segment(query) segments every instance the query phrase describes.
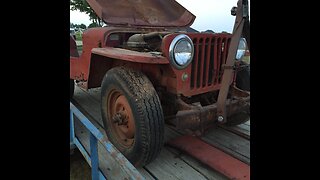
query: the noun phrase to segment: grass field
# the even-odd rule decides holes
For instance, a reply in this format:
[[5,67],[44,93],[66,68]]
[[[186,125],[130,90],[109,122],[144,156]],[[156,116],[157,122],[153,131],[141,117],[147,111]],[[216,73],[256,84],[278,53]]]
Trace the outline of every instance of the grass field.
[[76,40],[81,41],[82,41],[82,33],[81,32],[77,32],[75,33],[76,37]]
[[244,56],[242,60],[243,61],[247,63],[248,64],[250,64],[250,56]]

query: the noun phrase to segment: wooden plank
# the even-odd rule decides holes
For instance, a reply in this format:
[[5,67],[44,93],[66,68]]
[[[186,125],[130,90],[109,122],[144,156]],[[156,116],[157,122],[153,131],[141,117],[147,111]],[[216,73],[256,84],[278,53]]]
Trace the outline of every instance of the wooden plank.
[[224,125],[220,125],[219,127],[226,130],[231,132],[235,134],[243,137],[247,139],[250,139],[250,131],[248,131],[244,129],[237,126],[235,126],[229,127]]
[[175,155],[169,151],[165,148],[163,148],[159,156],[154,161],[147,165],[146,164],[146,168],[158,179],[171,180],[180,180],[190,179],[205,180],[206,178],[201,174],[179,158],[175,157]]
[[[229,179],[217,171],[211,168],[195,159],[188,155],[176,149],[166,146],[166,149],[173,153],[177,157],[178,157],[185,162],[190,166],[195,169],[204,176],[208,179],[217,180],[224,180]],[[168,135],[168,140],[171,139],[172,139],[182,135],[176,131],[168,127],[165,129]]]
[[141,174],[141,175],[145,177],[146,180],[156,180],[156,178],[155,178],[149,174],[147,170],[145,168],[141,167],[142,168],[137,168],[137,169]]
[[[210,130],[208,133],[201,137],[204,141],[214,146],[240,160],[248,164],[250,164],[250,157],[247,157],[243,155],[237,151],[236,151],[228,146],[224,145],[229,143],[226,142],[221,144],[219,140],[218,142],[215,138],[211,139],[206,136],[210,136],[210,133],[215,133],[213,132],[217,130],[215,129],[220,127],[217,127],[211,129]],[[188,132],[183,130],[177,131],[173,130],[181,135],[186,135],[190,133]],[[245,138],[240,138],[241,141],[245,140],[243,139]],[[228,132],[229,131],[223,130],[221,131],[226,132]],[[238,136],[239,135],[233,134],[236,136]],[[248,142],[250,143],[249,139]],[[237,140],[239,140],[238,138]],[[232,144],[231,145],[232,147]],[[250,150],[250,147],[249,148]]]
[[[168,146],[165,146],[165,148],[174,154],[175,154],[176,157],[178,157],[185,162],[190,166],[195,169],[201,174],[207,178],[207,179],[214,180],[224,180],[228,179],[227,177],[215,170],[202,163],[188,155],[176,149],[172,148]],[[166,126],[165,131],[166,134],[165,139],[166,139],[165,142],[166,142],[179,136],[184,135],[180,132],[178,132],[175,130]]]
[[[178,150],[168,146],[166,146],[164,147],[176,156],[174,157],[178,157],[179,158],[190,166],[208,179],[213,180],[227,180],[228,178],[224,176],[224,175],[213,169],[195,159],[188,155]],[[182,135],[182,134],[167,126],[166,125],[165,132],[165,142],[166,142],[177,137]]]
[[246,131],[250,132],[250,125],[245,124],[242,124],[235,126],[240,129],[242,129]]
[[246,163],[250,164],[250,141],[233,133],[227,131],[221,128],[215,128],[203,137],[202,138],[203,140],[212,145],[220,149]]
[[100,103],[101,99],[100,100],[101,96],[101,87],[97,87],[99,88],[93,88],[88,90],[87,92],[93,99],[98,100],[96,101]]
[[215,147],[205,142],[198,137],[190,135],[185,135],[177,138],[169,142],[170,146],[180,149],[195,158],[212,168],[215,169],[231,179],[246,180],[250,180],[250,166],[247,164],[235,158]]
[[213,180],[227,180],[229,179],[222,174],[214,169],[211,168],[195,159],[188,155],[174,148],[168,146],[168,147],[165,148],[176,155],[175,156],[179,158],[185,162],[190,166],[195,169],[204,176],[208,179]]
[[244,156],[236,152],[231,149],[220,144],[214,140],[206,138],[207,137],[204,137],[201,139],[208,143],[212,145],[217,148],[218,148],[226,153],[227,153],[232,156],[250,165],[250,158]]
[[[183,153],[176,149],[167,146],[164,147],[176,156],[174,157],[178,157],[179,158],[190,166],[208,179],[213,180],[224,180],[228,179],[223,175],[215,170],[200,162],[188,155]],[[165,131],[165,142],[166,142],[177,137],[182,135],[182,134],[166,126]]]
[[98,101],[89,96],[86,91],[76,86],[75,90],[74,95],[73,101],[77,102],[77,104],[81,106],[83,110],[84,110],[90,114],[90,116],[94,118],[93,120],[95,120],[99,125],[103,127],[103,124],[101,116],[100,105],[100,101]]
[[226,147],[228,147],[241,154],[245,156],[250,158],[250,141],[242,137],[236,135],[232,133],[227,131],[220,128],[217,128],[212,131],[208,133],[205,137],[209,138],[210,139],[214,139],[218,141],[218,142]]

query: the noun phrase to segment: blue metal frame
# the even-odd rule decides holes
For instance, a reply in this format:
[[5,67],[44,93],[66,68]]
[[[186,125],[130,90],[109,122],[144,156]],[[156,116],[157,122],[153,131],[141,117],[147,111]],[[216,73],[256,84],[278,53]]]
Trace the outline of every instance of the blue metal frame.
[[[107,179],[99,169],[99,159],[98,146],[98,142],[102,144],[112,158],[114,158],[117,162],[121,162],[121,163],[126,174],[130,175],[130,179],[145,179],[133,165],[115,148],[111,142],[106,139],[103,135],[84,115],[70,102],[70,148],[77,147],[83,155],[88,163],[91,167],[92,175],[92,180],[103,180]],[[90,151],[91,157],[87,152],[78,139],[75,135],[74,126],[74,114],[84,126],[84,127],[88,129],[90,133]]]

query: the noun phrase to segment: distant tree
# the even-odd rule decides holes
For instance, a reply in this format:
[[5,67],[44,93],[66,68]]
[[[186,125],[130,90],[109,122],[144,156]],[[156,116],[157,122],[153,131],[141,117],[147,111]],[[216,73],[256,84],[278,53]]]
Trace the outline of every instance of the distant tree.
[[72,10],[80,10],[78,11],[83,12],[89,15],[90,20],[94,23],[101,27],[103,24],[102,20],[100,19],[89,5],[86,0],[70,0],[71,11]]
[[212,30],[205,30],[207,31],[203,31],[206,33],[216,33]]
[[190,27],[187,27],[186,31],[189,32],[200,32],[195,29]]
[[74,28],[76,26],[72,23],[70,23],[70,28]]
[[81,24],[80,23],[79,28],[84,29],[86,29],[87,28],[85,24]]
[[88,28],[97,27],[102,27],[100,25],[94,22],[90,24],[89,24]]

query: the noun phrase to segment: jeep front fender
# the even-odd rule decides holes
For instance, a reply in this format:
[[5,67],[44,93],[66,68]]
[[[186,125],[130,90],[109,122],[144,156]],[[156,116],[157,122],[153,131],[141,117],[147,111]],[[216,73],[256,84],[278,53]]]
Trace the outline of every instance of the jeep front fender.
[[92,53],[110,58],[128,61],[140,63],[155,64],[169,64],[169,62],[167,58],[157,53],[151,52],[140,52],[124,49],[120,48],[107,47],[103,48],[93,48],[91,51]]

